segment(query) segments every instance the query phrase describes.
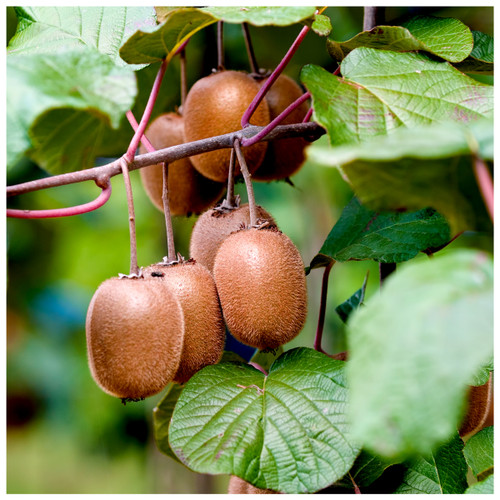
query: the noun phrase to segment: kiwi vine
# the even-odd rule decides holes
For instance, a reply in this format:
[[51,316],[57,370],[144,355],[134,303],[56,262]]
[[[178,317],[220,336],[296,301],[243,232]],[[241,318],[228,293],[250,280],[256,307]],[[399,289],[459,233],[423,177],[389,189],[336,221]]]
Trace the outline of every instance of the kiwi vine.
[[[85,321],[87,355],[90,375],[101,390],[124,405],[162,394],[153,415],[158,449],[195,472],[228,476],[228,494],[321,493],[415,493],[421,487],[424,492],[473,493],[477,488],[492,493],[493,465],[476,472],[474,439],[493,448],[486,434],[493,423],[493,357],[489,344],[492,327],[490,252],[479,245],[466,252],[468,231],[491,239],[493,226],[492,152],[484,145],[491,141],[490,116],[489,85],[468,75],[493,73],[487,35],[471,31],[460,21],[422,16],[387,24],[383,7],[363,7],[362,33],[347,42],[335,42],[330,35],[325,46],[333,60],[329,71],[310,65],[302,70],[300,83],[283,72],[308,36],[328,36],[336,25],[325,6],[294,18],[292,8],[270,7],[267,15],[255,8],[157,8],[154,12],[155,28],[168,48],[158,60],[156,31],[140,31],[126,39],[119,53],[128,64],[148,64],[145,54],[161,62],[139,121],[130,108],[123,113],[133,133],[124,154],[107,164],[7,186],[7,197],[90,180],[102,191],[94,201],[73,207],[41,211],[7,208],[11,218],[45,218],[75,216],[97,210],[111,199],[111,177],[122,175],[127,198],[130,262],[129,272],[103,280],[90,300]],[[429,416],[429,431],[402,410],[407,401],[375,400],[384,384],[397,389],[397,376],[408,377],[415,358],[435,355],[431,348],[404,357],[419,341],[411,339],[398,351],[398,337],[390,337],[390,316],[434,347],[425,332],[444,317],[451,323],[466,310],[483,319],[477,323],[482,345],[468,359],[471,348],[455,348],[455,370],[469,370],[449,383],[449,411],[436,416],[426,404],[418,404],[420,421]],[[354,192],[354,201],[344,208],[326,241],[307,267],[297,245],[280,228],[279,219],[258,203],[253,183],[291,180],[302,168],[315,168],[314,163],[337,167]],[[469,148],[426,156],[434,174],[422,167],[418,142],[409,153],[391,157],[377,145],[406,127],[427,138],[414,115],[406,123],[395,115],[405,86],[427,65],[441,62],[451,77],[468,78],[469,94],[478,97],[466,119],[457,118],[462,100],[444,122],[460,126]],[[330,275],[340,262],[372,260],[378,265],[378,291],[367,297],[368,272],[361,287],[335,309],[348,335],[343,349],[329,353],[324,341]],[[153,206],[164,214],[166,256],[144,268],[138,264],[134,194],[129,172],[140,169],[140,181]],[[403,67],[409,54],[424,58],[378,101],[367,73],[356,79],[356,57],[400,57],[394,68]],[[250,32],[258,35],[261,14],[268,24],[298,25],[297,36],[273,69],[259,67]],[[215,30],[216,67],[188,88],[189,39],[199,30]],[[310,315],[308,276],[317,269],[323,270],[313,345],[287,348],[302,332]],[[228,69],[223,28],[228,23],[240,24],[249,71]],[[151,119],[168,66],[178,61],[180,103]],[[447,22],[446,40],[454,49],[454,29],[471,42],[470,52],[461,59],[434,45],[426,30],[439,30]],[[190,236],[188,256],[175,251],[174,217],[196,217]],[[438,385],[447,375],[433,369],[437,356],[417,367]],[[444,160],[466,163],[467,176],[458,167],[448,176],[434,176]],[[399,281],[402,275],[436,302],[416,299]],[[472,222],[453,210],[470,197],[476,219]],[[395,166],[414,165],[425,173],[402,179]],[[439,125],[445,112],[436,111],[425,126]],[[402,317],[416,301],[421,317]],[[236,183],[244,183],[246,202],[235,191]],[[471,278],[459,273],[453,262],[463,263]],[[179,21],[185,22],[186,36],[175,35]],[[407,198],[387,194],[384,183]],[[447,198],[446,187],[463,190]],[[431,281],[428,289],[418,280],[421,275]],[[381,313],[391,300],[389,317]],[[419,114],[407,102],[408,114]],[[411,324],[424,321],[418,332]],[[423,76],[433,86],[429,70]],[[436,352],[446,344],[436,341]],[[423,475],[423,487],[414,477]],[[19,7],[18,16],[29,15]],[[445,101],[446,93],[433,99]]]

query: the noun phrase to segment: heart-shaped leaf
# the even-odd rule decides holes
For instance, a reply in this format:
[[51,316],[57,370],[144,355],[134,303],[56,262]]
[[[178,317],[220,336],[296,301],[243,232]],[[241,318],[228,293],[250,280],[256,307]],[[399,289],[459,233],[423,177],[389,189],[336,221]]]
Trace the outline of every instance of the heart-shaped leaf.
[[372,297],[353,313],[347,326],[349,361],[347,365],[353,426],[353,432],[366,448],[380,455],[390,457],[424,454],[450,437],[456,430],[462,417],[469,379],[491,357],[493,350],[493,267],[491,258],[485,253],[469,250],[450,251],[427,260],[413,261],[400,265],[397,271],[387,278],[380,293]]
[[260,488],[289,493],[301,493],[314,492],[331,484],[345,475],[352,465],[359,451],[358,447],[350,438],[349,424],[346,418],[347,406],[347,391],[343,374],[345,362],[334,360],[323,354],[307,348],[298,348],[286,352],[272,364],[268,377],[249,365],[224,363],[205,368],[192,377],[181,394],[173,414],[170,429],[170,446],[185,465],[198,472],[236,475]]

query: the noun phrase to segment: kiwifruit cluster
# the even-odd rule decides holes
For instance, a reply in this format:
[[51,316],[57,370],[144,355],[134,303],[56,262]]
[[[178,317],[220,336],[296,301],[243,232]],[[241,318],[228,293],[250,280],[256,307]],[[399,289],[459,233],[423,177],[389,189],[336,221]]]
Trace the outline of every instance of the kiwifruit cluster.
[[228,489],[228,494],[277,494],[278,492],[268,489],[261,489],[256,487],[242,479],[236,476],[231,476],[230,479]]
[[[199,173],[193,166],[189,158],[183,158],[169,164],[168,173],[168,186],[170,211],[172,215],[182,215],[199,214],[217,202],[224,191],[225,185],[209,179]],[[155,149],[162,149],[184,143],[184,120],[182,116],[174,112],[161,114],[148,127],[145,134]],[[141,180],[148,195],[155,206],[163,212],[163,164],[157,164],[140,169]],[[146,153],[146,149],[141,143],[140,154]]]

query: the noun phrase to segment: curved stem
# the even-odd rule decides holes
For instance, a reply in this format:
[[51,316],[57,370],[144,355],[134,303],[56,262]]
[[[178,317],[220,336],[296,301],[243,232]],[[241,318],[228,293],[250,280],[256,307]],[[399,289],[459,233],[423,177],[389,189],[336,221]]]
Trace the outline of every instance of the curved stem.
[[257,212],[251,176],[249,171],[240,146],[240,142],[237,138],[234,142],[234,148],[237,156],[241,171],[243,175],[247,191],[250,219],[250,226],[255,226],[257,219]]
[[134,207],[132,190],[129,173],[128,166],[126,159],[123,156],[120,161],[120,165],[122,170],[126,190],[128,207],[129,221],[130,245],[130,275],[138,275],[137,250]]
[[310,92],[305,92],[302,96],[292,103],[284,110],[274,119],[258,133],[252,137],[248,139],[242,139],[241,143],[243,147],[249,146],[254,144],[262,139],[282,121],[292,112],[297,108],[304,102],[311,97]]
[[138,127],[131,141],[127,151],[124,157],[128,163],[132,162],[139,143],[151,116],[152,111],[158,95],[160,86],[167,67],[167,61],[163,60],[155,80],[144,112]]
[[301,31],[284,57],[269,77],[268,77],[243,115],[241,122],[243,128],[248,127],[250,119],[270,87],[278,77],[286,66],[299,47],[309,30],[309,26],[305,26]]
[[321,345],[324,326],[325,317],[326,309],[326,305],[328,286],[328,280],[331,269],[336,261],[332,260],[325,268],[322,283],[321,295],[319,316],[314,344],[314,349],[320,352],[324,352]]
[[492,221],[494,221],[494,192],[493,181],[486,163],[480,157],[474,156],[474,171],[477,182],[486,207]]
[[248,23],[242,22],[242,27],[244,38],[247,53],[250,67],[250,71],[255,74],[259,74],[259,68],[255,56],[249,30]]
[[168,263],[172,262],[176,260],[174,237],[170,207],[169,201],[168,186],[168,163],[164,162],[163,165],[163,186],[162,197],[165,220],[166,229],[167,245],[167,261]]
[[111,194],[111,184],[108,178],[107,184],[102,190],[99,196],[94,200],[88,203],[66,208],[43,210],[31,210],[11,209],[7,209],[7,217],[22,218],[45,218],[64,217],[88,213],[97,209],[104,205],[110,198]]
[[223,21],[217,21],[217,45],[218,65],[217,70],[222,72],[225,68],[224,48],[223,41]]

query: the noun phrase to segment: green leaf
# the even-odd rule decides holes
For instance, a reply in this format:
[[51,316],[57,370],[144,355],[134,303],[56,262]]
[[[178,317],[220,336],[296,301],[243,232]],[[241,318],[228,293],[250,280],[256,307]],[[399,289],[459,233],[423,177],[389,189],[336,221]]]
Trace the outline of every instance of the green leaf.
[[467,126],[452,122],[408,129],[402,128],[387,136],[372,138],[361,143],[332,147],[323,141],[307,148],[307,157],[316,164],[339,168],[361,202],[372,210],[379,211],[413,210],[432,207],[447,218],[454,235],[466,228],[478,227],[480,212],[471,208],[471,202],[478,197],[476,182],[472,173],[470,154],[476,153],[486,159],[492,158],[493,146],[493,120],[484,118]]
[[[117,67],[109,58],[95,51],[88,50],[53,54],[29,54],[7,57],[8,164],[13,166],[31,146],[36,147],[32,153],[42,167],[52,174],[91,166],[93,151],[97,146],[95,142],[102,127],[118,127],[126,111],[132,107],[136,93],[136,82],[133,72],[129,69]],[[67,148],[76,147],[71,159],[65,156],[72,152]],[[85,155],[79,159],[78,154]],[[62,132],[60,137],[56,131]]]
[[493,474],[489,475],[484,481],[479,482],[472,485],[464,492],[467,494],[489,494],[494,495],[494,478]]
[[395,493],[414,494],[463,494],[467,487],[467,467],[462,452],[464,444],[457,434],[450,442],[441,447],[436,451],[416,459],[407,464],[408,468],[404,476],[402,485],[396,489]]
[[477,31],[472,31],[474,39],[474,47],[469,57],[455,66],[458,69],[462,72],[480,74],[493,74],[494,60],[494,44],[493,37]]
[[184,387],[183,385],[171,383],[162,399],[154,409],[153,414],[154,435],[157,447],[161,452],[179,462],[180,461],[172,450],[168,441],[170,421],[177,401]]
[[363,449],[355,462],[349,473],[353,478],[356,484],[361,488],[369,486],[382,475],[385,470],[390,466],[399,462],[375,455]]
[[324,69],[314,65],[306,65],[301,72],[301,79],[312,95],[315,120],[326,129],[332,146],[352,142],[361,142],[375,135],[387,134],[402,126],[411,128],[448,120],[466,123],[490,115],[493,109],[493,87],[479,83],[459,71],[448,63],[434,60],[423,54],[390,52],[366,48],[358,48],[349,53],[341,65],[342,78],[333,75]]
[[401,26],[378,26],[369,31],[363,31],[351,39],[345,42],[327,41],[327,48],[331,56],[338,61],[342,60],[349,52],[359,47],[367,47],[398,52],[425,51],[452,62],[458,62],[463,60],[471,53],[473,46],[473,38],[469,28],[456,19],[448,18],[440,18],[429,16],[418,16]]
[[315,15],[314,19],[310,25],[312,30],[320,36],[328,36],[332,30],[332,26],[331,21],[329,17],[324,15]]
[[317,8],[313,6],[296,7],[290,6],[273,7],[269,6],[237,7],[208,7],[201,10],[210,14],[219,20],[229,23],[241,23],[245,22],[257,26],[273,25],[280,26],[286,26],[298,23],[313,16]]
[[380,292],[353,313],[347,326],[349,360],[347,364],[353,432],[366,449],[386,457],[400,457],[426,453],[449,438],[456,430],[462,417],[469,380],[481,365],[492,356],[493,349],[493,260],[485,253],[469,250],[459,250],[438,254],[430,260],[413,261],[403,264],[385,282]]
[[136,30],[156,26],[155,10],[151,7],[89,7],[16,7],[16,13],[18,17],[18,24],[16,33],[9,43],[8,49],[10,54],[50,53],[71,51],[84,48],[91,48],[109,56],[114,63],[120,66],[126,65],[119,55],[119,48]]
[[348,319],[353,311],[355,310],[363,304],[366,288],[368,276],[368,272],[363,283],[362,287],[354,293],[351,297],[341,304],[337,306],[335,310],[343,322],[347,323]]
[[[324,256],[337,261],[344,262],[350,260],[371,260],[387,263],[399,263],[415,257],[418,253],[441,247],[450,241],[450,228],[445,218],[434,210],[427,208],[416,212],[404,213],[378,213],[368,209],[354,197],[345,208],[319,251],[321,264],[325,261]],[[315,258],[312,259],[311,268],[316,267]]]
[[263,352],[259,350],[254,354],[250,361],[256,363],[261,367],[267,372],[269,372],[270,367],[277,358],[283,354],[283,347],[281,346],[273,352],[271,351],[267,352]]
[[234,474],[259,488],[291,493],[313,492],[325,487],[345,475],[352,465],[359,451],[351,439],[347,416],[347,392],[344,376],[344,362],[331,359],[327,356],[311,349],[298,348],[286,352],[274,362],[267,377],[249,365],[225,363],[204,368],[190,379],[177,403],[170,428],[170,445],[182,462],[194,471],[215,474]]
[[463,452],[467,463],[475,476],[484,478],[488,475],[492,474],[494,465],[494,427],[490,426],[483,429],[469,439],[466,444]]

